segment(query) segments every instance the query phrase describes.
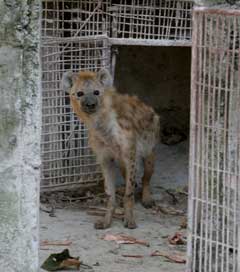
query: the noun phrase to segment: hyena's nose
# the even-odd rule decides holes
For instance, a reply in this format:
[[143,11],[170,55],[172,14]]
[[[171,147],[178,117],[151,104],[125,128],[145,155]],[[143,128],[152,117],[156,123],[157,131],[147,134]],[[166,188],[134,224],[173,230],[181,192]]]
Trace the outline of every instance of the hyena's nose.
[[97,107],[97,101],[95,96],[90,95],[86,95],[85,99],[82,102],[83,109],[88,113],[92,113],[95,112],[95,111]]
[[95,103],[89,102],[90,103],[86,103],[86,106],[87,108],[93,110],[91,109],[95,109],[96,105]]

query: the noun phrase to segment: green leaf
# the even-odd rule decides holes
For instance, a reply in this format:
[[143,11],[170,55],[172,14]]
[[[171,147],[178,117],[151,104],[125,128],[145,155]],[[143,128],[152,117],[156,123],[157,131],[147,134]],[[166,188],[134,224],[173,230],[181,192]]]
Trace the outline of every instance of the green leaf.
[[68,249],[65,249],[60,253],[51,254],[44,262],[41,267],[43,269],[47,271],[53,271],[62,270],[63,268],[62,264],[64,261],[68,259],[72,259],[79,260],[79,257],[71,257]]

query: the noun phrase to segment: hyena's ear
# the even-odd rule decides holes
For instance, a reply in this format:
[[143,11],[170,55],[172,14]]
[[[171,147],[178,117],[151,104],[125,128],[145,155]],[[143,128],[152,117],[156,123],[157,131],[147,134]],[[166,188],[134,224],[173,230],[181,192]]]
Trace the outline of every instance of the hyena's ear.
[[112,77],[110,73],[106,68],[104,68],[100,69],[97,73],[97,77],[101,84],[105,87],[112,87],[113,83],[113,81]]
[[73,86],[75,79],[76,81],[77,74],[70,71],[69,72],[65,72],[63,75],[62,80],[62,87],[63,91],[69,93],[72,86]]

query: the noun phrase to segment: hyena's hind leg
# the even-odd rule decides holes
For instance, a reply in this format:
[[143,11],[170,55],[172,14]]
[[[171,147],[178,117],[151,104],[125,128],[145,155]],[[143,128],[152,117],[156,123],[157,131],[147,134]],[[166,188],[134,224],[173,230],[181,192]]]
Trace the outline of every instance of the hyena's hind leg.
[[144,158],[144,174],[142,178],[142,203],[145,208],[150,208],[155,205],[155,202],[152,196],[150,188],[150,180],[154,171],[154,167],[155,155],[156,154],[152,153],[151,154]]
[[103,158],[100,163],[101,165],[104,177],[104,183],[105,191],[107,199],[107,210],[105,215],[103,219],[98,220],[95,224],[95,228],[98,229],[105,229],[111,226],[112,220],[116,205],[115,184],[115,174],[113,164],[111,158]]
[[126,228],[133,229],[137,227],[135,222],[134,213],[133,213],[135,201],[134,196],[135,187],[136,171],[136,150],[135,145],[133,145],[128,152],[129,153],[125,156],[125,164],[121,171],[125,179],[126,184],[125,185],[124,206],[124,225]]

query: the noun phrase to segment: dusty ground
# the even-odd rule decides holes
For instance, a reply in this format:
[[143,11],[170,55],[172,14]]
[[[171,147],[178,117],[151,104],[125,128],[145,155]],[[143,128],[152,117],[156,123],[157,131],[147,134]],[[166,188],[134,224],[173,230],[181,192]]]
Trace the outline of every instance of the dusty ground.
[[[40,212],[40,239],[53,241],[56,240],[69,240],[73,243],[69,246],[45,246],[40,249],[40,260],[41,264],[51,253],[61,252],[65,248],[69,248],[70,252],[72,256],[79,256],[84,263],[90,265],[92,269],[82,269],[82,271],[111,272],[137,272],[183,272],[186,265],[170,262],[164,257],[150,257],[149,255],[157,250],[165,253],[169,253],[174,256],[179,255],[185,255],[186,245],[171,245],[168,240],[168,237],[179,231],[185,235],[186,229],[180,229],[180,225],[185,215],[172,215],[161,210],[145,210],[138,201],[135,209],[138,228],[134,230],[125,229],[120,219],[115,219],[110,229],[106,230],[95,230],[92,226],[97,217],[87,214],[86,210],[82,209],[82,204],[78,203],[63,209],[56,209],[55,217],[50,217],[48,213]],[[167,208],[167,210],[182,210],[186,215],[186,207],[187,197],[181,190],[187,183],[187,174],[188,142],[183,142],[173,146],[159,145],[156,170],[152,180],[152,189],[158,206]],[[150,246],[148,247],[141,245],[118,245],[114,242],[101,239],[107,233],[113,234],[122,233],[127,234],[149,242]],[[137,255],[143,255],[142,258],[138,258],[122,257],[126,254]]]

